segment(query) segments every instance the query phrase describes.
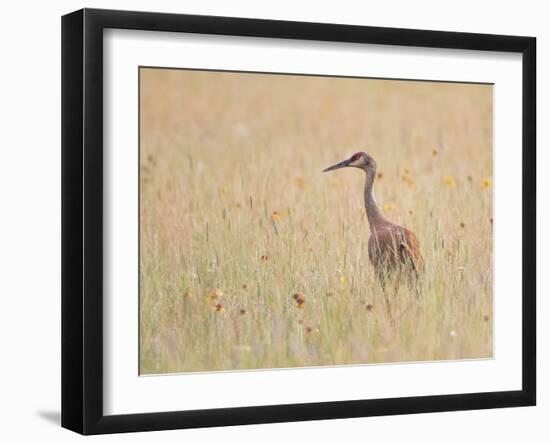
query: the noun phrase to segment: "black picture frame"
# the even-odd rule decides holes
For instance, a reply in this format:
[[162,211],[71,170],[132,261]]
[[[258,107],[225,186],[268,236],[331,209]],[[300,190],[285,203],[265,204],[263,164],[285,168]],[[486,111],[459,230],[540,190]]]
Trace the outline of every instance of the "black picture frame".
[[[536,38],[526,37],[416,30],[207,16],[83,9],[64,16],[62,20],[62,426],[83,434],[95,434],[310,420],[536,405]],[[104,415],[103,408],[103,196],[103,30],[108,28],[324,41],[507,52],[522,54],[523,77],[522,118],[523,247],[522,268],[522,389],[516,391],[467,393],[461,394],[315,403],[119,415]]]

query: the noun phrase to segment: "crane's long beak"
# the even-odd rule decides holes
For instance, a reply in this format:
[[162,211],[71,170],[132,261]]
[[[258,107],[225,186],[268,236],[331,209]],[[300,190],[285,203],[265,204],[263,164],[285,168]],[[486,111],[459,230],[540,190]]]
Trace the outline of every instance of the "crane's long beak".
[[350,158],[339,163],[329,167],[323,170],[322,172],[326,172],[338,169],[343,168],[348,166],[350,162]]

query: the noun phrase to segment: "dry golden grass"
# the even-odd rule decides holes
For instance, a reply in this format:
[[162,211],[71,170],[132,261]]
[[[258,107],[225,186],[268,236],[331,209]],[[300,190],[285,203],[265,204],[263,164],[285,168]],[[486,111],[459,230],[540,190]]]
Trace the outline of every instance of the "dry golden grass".
[[[176,372],[394,362],[492,357],[492,293],[492,86],[145,69],[141,70],[141,144],[140,369],[143,374]],[[405,286],[392,301],[393,311],[400,318],[393,327],[385,312],[382,293],[367,257],[369,230],[363,204],[364,172],[352,168],[321,175],[321,170],[363,149],[377,159],[379,176],[374,186],[378,201],[389,219],[414,231],[419,238],[426,265],[421,306],[415,306]]]

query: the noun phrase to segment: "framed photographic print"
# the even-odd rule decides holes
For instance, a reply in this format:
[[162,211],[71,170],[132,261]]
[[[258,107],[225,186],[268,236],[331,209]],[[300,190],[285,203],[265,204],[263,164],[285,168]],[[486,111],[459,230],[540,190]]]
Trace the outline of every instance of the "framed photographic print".
[[535,405],[536,394],[536,225],[535,78],[536,42],[534,38],[250,19],[84,9],[62,17],[62,283],[62,426],[84,434],[93,434]]

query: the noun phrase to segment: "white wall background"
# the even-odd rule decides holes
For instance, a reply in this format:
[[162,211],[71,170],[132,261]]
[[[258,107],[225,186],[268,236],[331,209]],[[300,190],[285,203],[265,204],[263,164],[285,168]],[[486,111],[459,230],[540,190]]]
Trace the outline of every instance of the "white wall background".
[[542,152],[545,123],[550,120],[550,94],[541,80],[550,74],[550,31],[545,3],[532,0],[509,2],[485,2],[465,0],[449,3],[434,0],[362,1],[341,0],[326,3],[286,0],[265,2],[241,0],[206,0],[176,3],[163,0],[63,1],[7,2],[3,3],[0,45],[0,415],[0,438],[4,441],[72,441],[84,438],[59,427],[60,401],[60,15],[85,6],[91,7],[250,17],[473,32],[530,35],[538,37],[539,251],[539,406],[524,408],[357,419],[134,434],[98,437],[93,441],[196,441],[321,441],[350,440],[431,442],[496,441],[549,441],[550,387],[545,375],[550,369],[549,352],[550,328],[544,321],[548,303],[543,296],[550,291],[550,277],[542,275],[550,260],[550,235],[540,227],[550,222],[550,200],[541,198],[550,194],[549,180],[542,177],[543,168],[550,174],[550,158]]

